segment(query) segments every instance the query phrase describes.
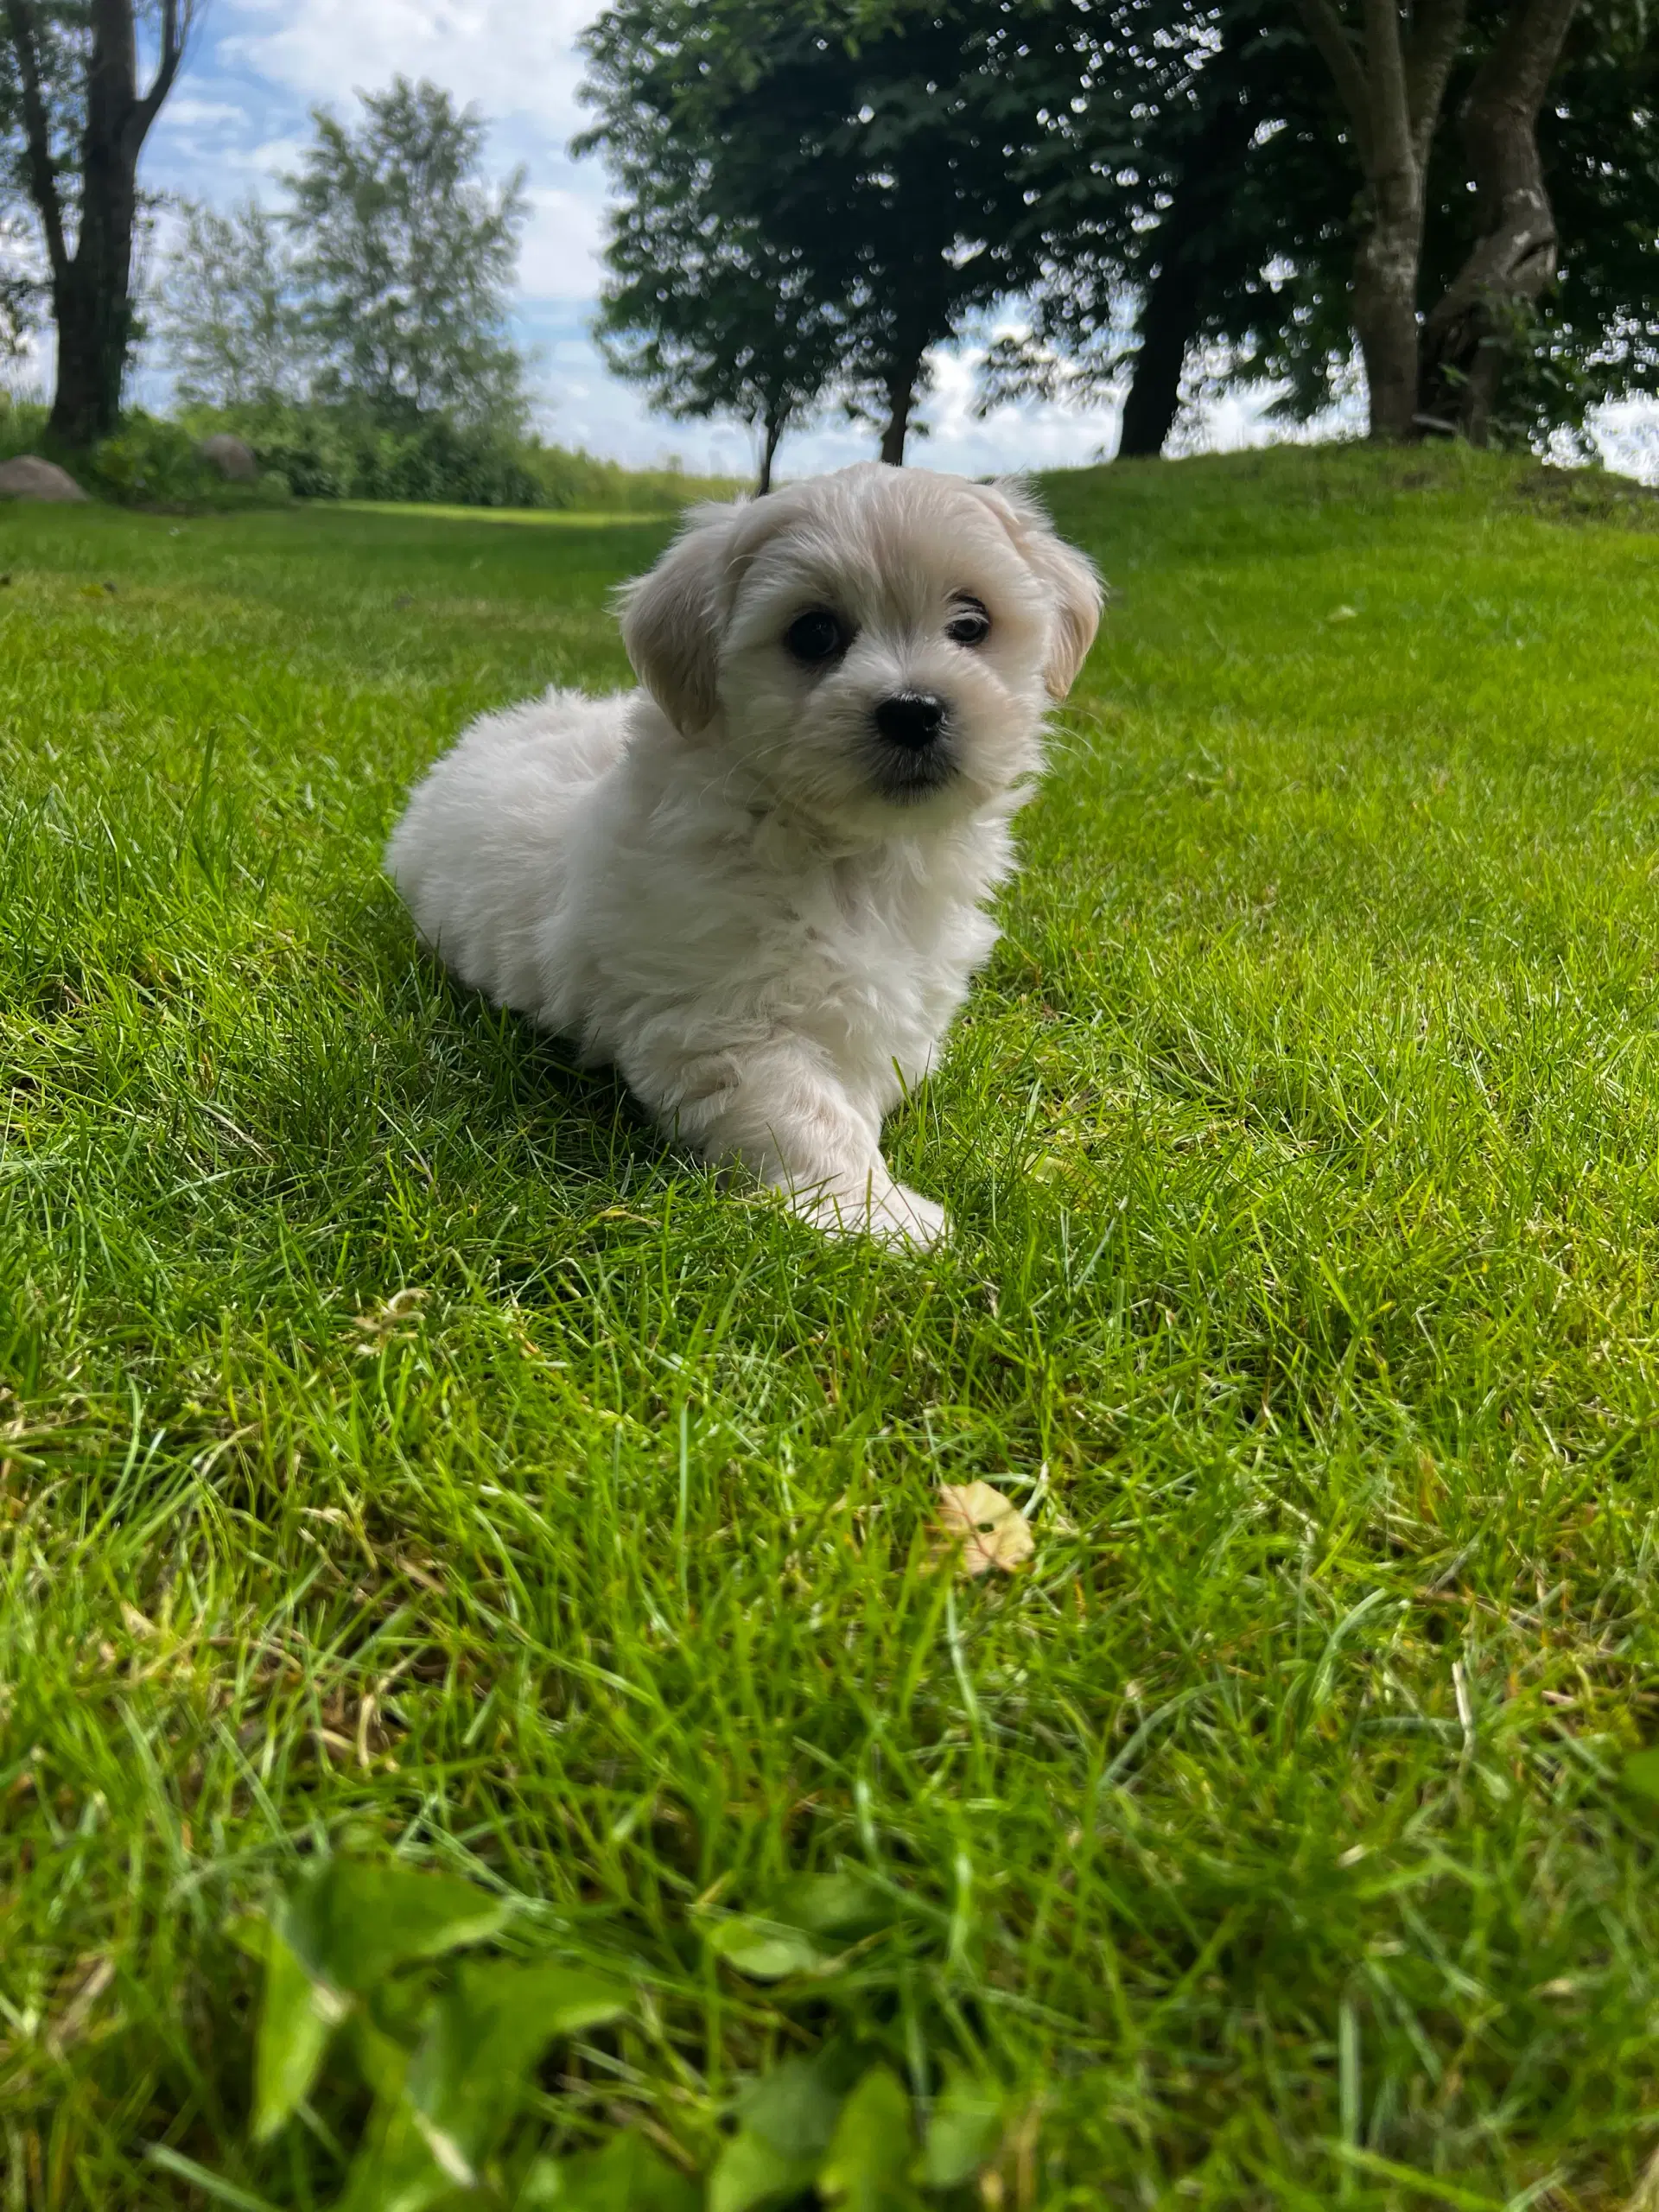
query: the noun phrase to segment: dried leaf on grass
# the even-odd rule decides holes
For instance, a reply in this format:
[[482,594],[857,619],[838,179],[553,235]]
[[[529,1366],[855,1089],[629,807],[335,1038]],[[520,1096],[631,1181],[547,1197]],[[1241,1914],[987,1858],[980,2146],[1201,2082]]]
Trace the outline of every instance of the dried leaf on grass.
[[1030,1558],[1034,1550],[1034,1539],[1028,1522],[1017,1503],[988,1483],[978,1481],[964,1485],[941,1486],[936,1551],[939,1556],[954,1556],[960,1572],[971,1577],[980,1577],[994,1568],[1010,1573]]
[[426,1289],[407,1286],[395,1293],[381,1305],[352,1317],[352,1326],[363,1332],[365,1340],[354,1347],[359,1357],[372,1357],[391,1344],[402,1341],[413,1331],[420,1318],[419,1308],[430,1294]]

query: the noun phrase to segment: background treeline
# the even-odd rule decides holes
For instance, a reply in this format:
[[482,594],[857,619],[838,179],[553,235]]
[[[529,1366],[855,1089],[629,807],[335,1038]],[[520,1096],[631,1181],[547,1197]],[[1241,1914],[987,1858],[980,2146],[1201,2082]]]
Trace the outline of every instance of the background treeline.
[[[118,500],[187,503],[215,492],[219,480],[198,450],[207,436],[228,430],[252,448],[265,486],[303,497],[657,512],[725,486],[691,480],[674,467],[638,471],[545,442],[531,429],[526,360],[508,334],[524,204],[522,177],[489,181],[486,124],[435,86],[398,79],[345,118],[318,110],[311,141],[274,205],[146,207],[134,183],[119,346],[100,364],[73,361],[74,327],[60,314],[62,287],[31,273],[26,251],[32,169],[23,93],[31,73],[52,99],[45,116],[50,207],[86,217],[111,150],[93,146],[106,93],[93,89],[110,57],[102,25],[111,12],[6,2],[0,10],[1,123],[11,119],[10,229],[0,235],[0,342],[19,350],[30,328],[55,315],[60,362],[51,409],[0,399],[0,460],[23,450],[62,454],[86,487]],[[173,419],[120,408],[122,382],[140,346],[173,375]],[[150,281],[136,289],[131,270],[148,257]],[[97,242],[77,231],[77,260]]]
[[937,349],[1013,303],[1019,311],[985,361],[985,402],[1028,391],[1124,397],[1123,453],[1160,451],[1196,364],[1217,381],[1274,380],[1285,413],[1307,419],[1364,370],[1374,435],[1537,442],[1580,429],[1598,401],[1654,388],[1659,368],[1659,175],[1651,112],[1659,28],[1633,0],[619,0],[587,35],[595,122],[583,145],[605,156],[619,190],[601,328],[612,360],[672,414],[732,413],[753,424],[766,457],[785,429],[830,404],[876,424],[886,458],[901,458]]
[[[611,363],[670,417],[723,416],[751,429],[765,485],[785,434],[830,410],[869,423],[884,458],[904,459],[942,346],[977,340],[983,405],[1025,394],[1123,402],[1122,453],[1156,454],[1195,390],[1266,382],[1281,414],[1304,420],[1363,386],[1374,436],[1573,444],[1599,402],[1659,388],[1659,172],[1653,113],[1659,30],[1643,0],[616,0],[584,35],[592,124],[575,150],[603,157],[615,188],[598,334]],[[326,111],[275,206],[185,209],[150,292],[137,299],[132,274],[147,216],[137,168],[145,134],[188,53],[190,0],[0,0],[0,341],[50,315],[59,343],[49,436],[74,452],[137,438],[154,474],[167,439],[119,418],[124,373],[146,334],[171,368],[184,427],[232,429],[301,493],[520,505],[653,504],[683,493],[532,439],[524,359],[508,321],[526,202],[522,175],[490,179],[485,123],[432,85],[398,79],[346,119]]]

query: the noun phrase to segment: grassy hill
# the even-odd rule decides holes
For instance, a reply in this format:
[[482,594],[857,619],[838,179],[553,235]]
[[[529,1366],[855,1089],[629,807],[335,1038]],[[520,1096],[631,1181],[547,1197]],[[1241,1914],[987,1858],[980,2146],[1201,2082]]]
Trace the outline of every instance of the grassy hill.
[[[1107,469],[1051,480],[1053,509],[1116,585],[1104,634],[1061,726],[998,953],[938,1077],[890,1133],[896,1172],[951,1208],[957,1241],[925,1262],[822,1242],[665,1150],[620,1093],[423,965],[376,860],[403,790],[472,713],[549,683],[626,680],[606,594],[655,556],[667,524],[301,511],[199,518],[0,508],[0,2163],[9,2208],[203,2204],[177,2160],[230,2177],[226,2204],[329,2204],[364,2113],[345,2062],[274,2145],[246,2139],[257,1968],[226,1931],[321,1847],[447,1868],[515,1903],[509,1951],[604,1967],[634,1991],[628,2018],[560,2048],[529,2125],[560,2150],[638,2126],[686,2171],[702,2170],[747,2079],[836,2035],[883,2057],[921,2103],[964,2067],[999,2106],[986,2179],[925,2202],[1017,2207],[1611,2208],[1630,2202],[1656,2142],[1659,1811],[1639,1750],[1659,1740],[1659,503],[1617,483],[1470,456],[1331,450]],[[1032,1566],[988,1588],[928,1569],[936,1485],[987,1478],[1027,1507]],[[869,1875],[880,1924],[757,1966],[737,1913],[789,1924],[790,1878],[843,1866]]]

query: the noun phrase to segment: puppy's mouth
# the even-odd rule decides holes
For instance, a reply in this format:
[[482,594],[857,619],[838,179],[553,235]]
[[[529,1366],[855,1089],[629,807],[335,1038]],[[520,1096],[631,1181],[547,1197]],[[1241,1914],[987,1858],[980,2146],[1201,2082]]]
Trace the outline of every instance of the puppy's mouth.
[[936,694],[905,692],[879,701],[871,715],[875,778],[883,798],[903,805],[920,802],[957,779],[959,771],[948,703]]

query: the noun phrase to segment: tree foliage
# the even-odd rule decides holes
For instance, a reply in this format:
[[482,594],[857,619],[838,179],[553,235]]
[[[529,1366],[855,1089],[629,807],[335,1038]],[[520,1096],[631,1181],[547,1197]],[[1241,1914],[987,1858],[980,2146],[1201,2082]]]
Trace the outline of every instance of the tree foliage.
[[[836,361],[823,388],[885,425],[893,458],[931,352],[1000,302],[1023,308],[1027,333],[991,348],[986,400],[1034,387],[1077,394],[1128,389],[1124,450],[1158,450],[1197,353],[1210,348],[1231,378],[1272,378],[1288,412],[1312,414],[1346,380],[1356,340],[1367,364],[1376,426],[1392,436],[1446,423],[1475,437],[1542,435],[1601,397],[1651,381],[1659,175],[1651,159],[1651,28],[1637,0],[1423,0],[1412,10],[1349,0],[808,0],[764,8],[756,0],[620,0],[589,33],[597,129],[621,189],[605,327],[613,340],[620,317],[663,403],[729,405],[699,361],[747,360],[770,322],[838,333]],[[732,253],[749,284],[696,286]]]
[[42,289],[32,264],[31,244],[26,216],[27,201],[17,176],[3,160],[4,148],[16,143],[21,117],[15,73],[8,66],[9,49],[0,31],[0,359],[17,354],[36,319]]
[[[944,7],[838,0],[783,9],[734,0],[622,0],[588,33],[588,98],[599,118],[581,147],[604,150],[629,201],[612,235],[606,326],[614,333],[624,314],[634,343],[671,368],[690,350],[705,385],[745,351],[731,325],[750,302],[758,353],[765,321],[795,324],[806,341],[791,368],[795,412],[830,390],[854,412],[880,423],[886,457],[900,458],[929,375],[928,355],[974,314],[1031,280],[1039,264],[1022,148],[1008,137],[1021,99],[1003,79],[1020,61],[1014,12],[983,0],[956,0]],[[687,241],[676,219],[658,220],[661,189],[639,190],[641,176],[690,180],[689,222],[700,260],[721,274],[709,315],[699,323],[680,258]]]
[[760,492],[769,489],[772,461],[785,429],[809,416],[836,372],[841,341],[840,320],[832,304],[815,296],[811,271],[802,257],[772,245],[756,222],[729,217],[721,208],[708,162],[641,87],[627,96],[620,88],[607,111],[605,143],[622,195],[613,217],[596,334],[608,363],[620,375],[646,385],[654,406],[674,418],[730,416],[758,435]]
[[41,288],[29,266],[29,238],[22,218],[0,202],[0,360],[15,357],[22,351],[27,337],[37,321]]
[[181,400],[225,410],[287,410],[306,400],[362,414],[371,423],[401,433],[442,416],[460,433],[514,433],[523,427],[523,360],[505,330],[525,207],[520,175],[493,187],[483,172],[488,128],[474,110],[460,110],[440,87],[397,79],[385,92],[363,96],[363,115],[354,125],[319,110],[315,138],[275,209],[248,201],[227,213],[190,206],[158,289],[158,331]]
[[462,423],[516,421],[523,412],[523,359],[506,336],[508,305],[527,208],[522,171],[493,187],[482,174],[488,127],[474,108],[459,108],[442,87],[397,77],[385,92],[362,95],[362,118],[354,126],[321,108],[314,111],[315,138],[287,185],[291,197],[287,219],[297,245],[296,273],[320,394],[362,401],[382,420],[442,410]]
[[1278,0],[1224,0],[1217,6],[1125,10],[1115,18],[1080,6],[1070,41],[1055,46],[1046,105],[1058,117],[1040,204],[1045,263],[1032,295],[1030,331],[993,349],[986,402],[1031,389],[1082,396],[1126,393],[1122,452],[1155,454],[1178,413],[1185,369],[1197,347],[1219,348],[1236,378],[1271,376],[1287,384],[1301,412],[1327,397],[1332,373],[1348,347],[1345,282],[1338,276],[1334,314],[1326,265],[1334,248],[1345,251],[1351,192],[1332,101],[1317,60]]
[[1553,433],[1580,433],[1589,410],[1604,401],[1659,391],[1659,166],[1654,152],[1659,125],[1659,20],[1638,0],[1581,14],[1569,36],[1566,56],[1537,121],[1537,136],[1560,244],[1555,279],[1516,317],[1504,380],[1492,408],[1492,435],[1508,442],[1546,442]]
[[175,368],[176,393],[183,403],[223,408],[278,405],[300,400],[309,385],[312,363],[289,246],[280,219],[251,199],[226,214],[200,205],[187,206],[179,238],[168,260],[158,294],[155,327]]

